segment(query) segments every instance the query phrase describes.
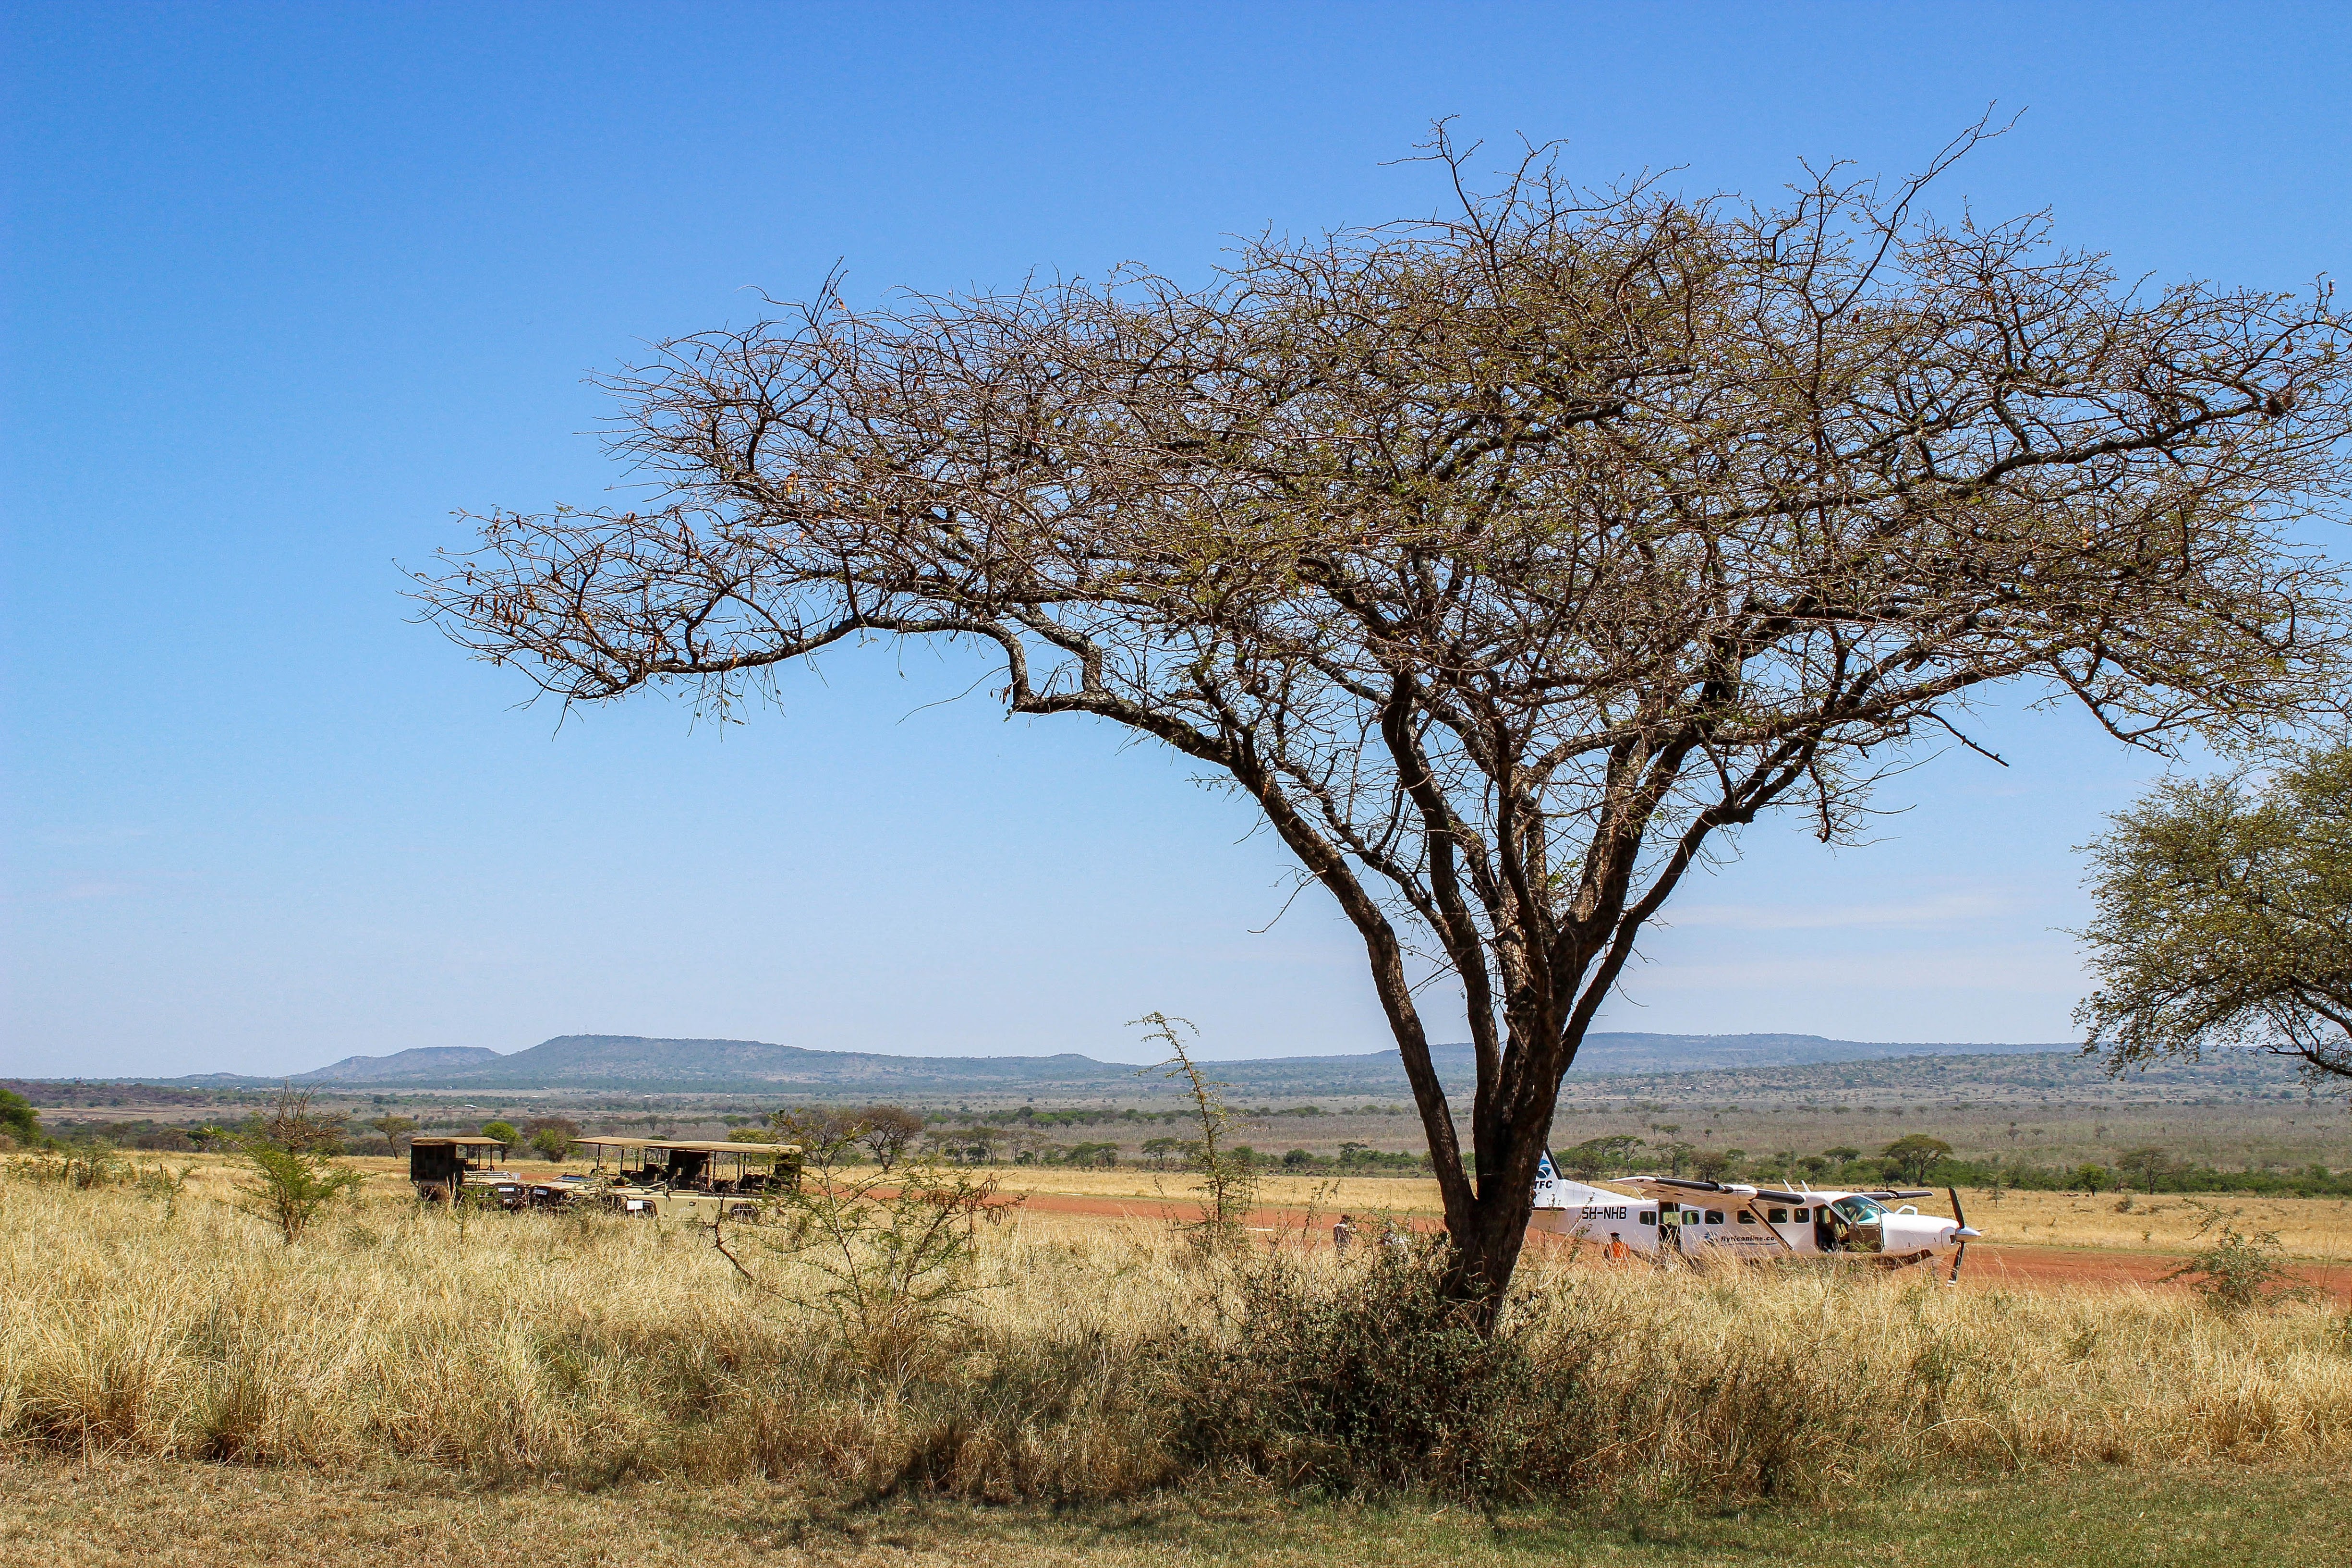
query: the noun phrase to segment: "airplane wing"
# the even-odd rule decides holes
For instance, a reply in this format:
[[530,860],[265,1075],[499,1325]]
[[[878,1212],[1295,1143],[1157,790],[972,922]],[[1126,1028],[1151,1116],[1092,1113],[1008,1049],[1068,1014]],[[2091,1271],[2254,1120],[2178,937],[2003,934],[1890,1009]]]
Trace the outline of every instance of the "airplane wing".
[[1617,1185],[1636,1186],[1655,1196],[1671,1197],[1685,1194],[1716,1195],[1739,1202],[1759,1199],[1769,1202],[1802,1205],[1817,1202],[1820,1197],[1780,1189],[1735,1185],[1692,1179],[1647,1176],[1615,1179]]

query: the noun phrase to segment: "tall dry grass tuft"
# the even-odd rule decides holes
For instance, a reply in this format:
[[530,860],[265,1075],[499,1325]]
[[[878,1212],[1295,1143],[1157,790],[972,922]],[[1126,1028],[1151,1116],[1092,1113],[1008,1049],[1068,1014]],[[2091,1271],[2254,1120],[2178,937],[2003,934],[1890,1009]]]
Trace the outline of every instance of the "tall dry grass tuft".
[[982,1290],[918,1345],[863,1354],[821,1309],[822,1279],[777,1260],[754,1288],[696,1231],[598,1215],[451,1216],[383,1195],[323,1218],[297,1247],[229,1207],[224,1174],[204,1170],[174,1191],[0,1180],[0,1443],[347,1469],[394,1458],[593,1484],[630,1476],[779,1478],[855,1496],[925,1487],[982,1499],[1118,1497],[1203,1476],[1251,1475],[1276,1486],[1403,1488],[1490,1495],[1617,1486],[1697,1493],[1807,1492],[1897,1465],[2276,1458],[2321,1467],[2352,1461],[2352,1331],[2341,1312],[2308,1303],[2230,1316],[2181,1291],[1942,1290],[1871,1275],[1655,1273],[1539,1261],[1496,1341],[1460,1332],[1416,1262],[1379,1247],[1348,1260],[1292,1247],[1234,1261],[1206,1258],[1162,1226],[1024,1216],[981,1237]]

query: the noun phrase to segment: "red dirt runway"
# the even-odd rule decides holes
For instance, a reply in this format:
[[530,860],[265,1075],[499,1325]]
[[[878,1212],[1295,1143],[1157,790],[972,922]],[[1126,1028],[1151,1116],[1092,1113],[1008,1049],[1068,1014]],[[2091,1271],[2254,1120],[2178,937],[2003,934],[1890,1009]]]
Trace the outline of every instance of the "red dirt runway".
[[[2181,1284],[2165,1285],[2161,1279],[2184,1261],[2178,1256],[2154,1252],[2126,1252],[2078,1247],[2038,1247],[1978,1243],[1971,1247],[1960,1279],[1963,1286],[2059,1285],[2181,1289]],[[1197,1203],[1033,1192],[1021,1196],[1020,1208],[1029,1213],[1133,1219],[1160,1224],[1190,1221],[1200,1214]],[[2293,1266],[2294,1275],[2342,1299],[2352,1300],[2352,1268],[2313,1264]],[[1308,1211],[1289,1207],[1253,1209],[1247,1219],[1252,1227],[1271,1232],[1297,1231],[1309,1222]],[[1325,1237],[1337,1214],[1320,1212],[1313,1215],[1318,1237]],[[1434,1231],[1438,1223],[1423,1216],[1401,1221],[1416,1231]]]

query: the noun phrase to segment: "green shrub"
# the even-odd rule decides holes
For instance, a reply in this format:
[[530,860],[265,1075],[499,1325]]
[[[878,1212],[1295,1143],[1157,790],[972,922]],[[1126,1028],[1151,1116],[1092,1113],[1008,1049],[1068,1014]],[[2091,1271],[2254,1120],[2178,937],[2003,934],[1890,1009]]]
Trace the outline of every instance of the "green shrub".
[[256,1137],[243,1142],[240,1150],[251,1167],[251,1179],[239,1188],[238,1210],[265,1220],[279,1230],[285,1245],[292,1246],[321,1211],[339,1195],[360,1185],[364,1179],[360,1172],[331,1164],[323,1155],[310,1150],[286,1148]]
[[14,1091],[0,1089],[0,1133],[21,1144],[37,1145],[42,1139],[37,1112],[25,1097]]
[[2231,1312],[2315,1296],[2315,1290],[2289,1273],[2282,1264],[2283,1243],[2276,1232],[2242,1233],[2231,1223],[2237,1214],[2190,1199],[2188,1204],[2204,1216],[2193,1235],[2199,1238],[2212,1238],[2187,1262],[2161,1278],[2183,1280],[2219,1307]]
[[1494,1336],[1481,1335],[1467,1306],[1444,1297],[1440,1253],[1381,1247],[1332,1285],[1317,1284],[1297,1260],[1276,1256],[1241,1276],[1234,1331],[1202,1340],[1182,1336],[1170,1349],[1181,1405],[1177,1446],[1185,1458],[1213,1468],[1240,1468],[1289,1485],[1337,1492],[1428,1491],[1484,1498],[1522,1490],[1551,1475],[1579,1449],[1575,1371],[1570,1359],[1538,1364],[1519,1327],[1508,1317]]

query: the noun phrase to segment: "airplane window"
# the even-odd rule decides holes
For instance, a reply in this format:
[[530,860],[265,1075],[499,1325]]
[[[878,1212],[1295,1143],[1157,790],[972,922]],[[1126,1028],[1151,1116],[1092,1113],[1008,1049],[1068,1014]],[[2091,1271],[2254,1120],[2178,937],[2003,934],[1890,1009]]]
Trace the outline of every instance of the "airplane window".
[[1789,1223],[1789,1212],[1786,1208],[1775,1207],[1767,1211],[1768,1221],[1772,1224]]
[[1709,1225],[1720,1225],[1725,1223],[1725,1214],[1721,1211],[1706,1211],[1706,1223]]
[[1796,1223],[1804,1223],[1808,1220],[1809,1215],[1808,1209],[1801,1207],[1792,1211],[1792,1220]]
[[1640,1223],[1644,1226],[1654,1226],[1658,1222],[1657,1211],[1644,1211],[1640,1214]]
[[1743,1210],[1738,1213],[1738,1222],[1744,1225],[1753,1225],[1757,1223],[1753,1212]]

